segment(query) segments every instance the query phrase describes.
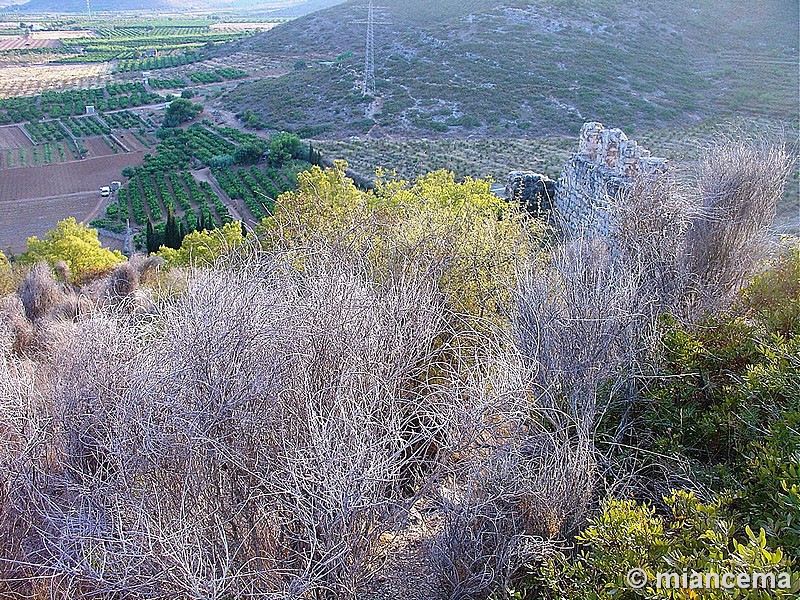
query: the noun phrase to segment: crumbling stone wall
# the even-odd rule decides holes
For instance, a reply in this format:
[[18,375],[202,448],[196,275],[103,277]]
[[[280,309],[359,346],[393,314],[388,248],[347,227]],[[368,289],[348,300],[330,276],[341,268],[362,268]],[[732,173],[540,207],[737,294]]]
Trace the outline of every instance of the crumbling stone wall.
[[509,172],[505,192],[505,196],[508,200],[517,202],[527,211],[536,217],[548,219],[554,206],[557,182],[539,173],[520,171]]
[[580,232],[604,236],[608,235],[612,226],[608,216],[608,204],[627,190],[636,176],[656,173],[666,168],[665,159],[651,157],[650,152],[631,140],[619,128],[606,129],[600,122],[586,122],[581,129],[578,152],[572,155],[564,167],[557,185],[553,210],[553,220],[565,230],[574,233]]
[[651,157],[650,152],[630,139],[619,128],[606,129],[600,122],[586,122],[581,129],[578,152],[572,155],[563,168],[560,179],[556,182],[539,173],[520,171],[510,172],[505,189],[505,195],[508,200],[517,202],[533,215],[546,219],[568,232],[607,236],[613,227],[609,217],[609,204],[630,188],[635,178],[640,175],[649,175],[663,171],[666,167],[666,159]]

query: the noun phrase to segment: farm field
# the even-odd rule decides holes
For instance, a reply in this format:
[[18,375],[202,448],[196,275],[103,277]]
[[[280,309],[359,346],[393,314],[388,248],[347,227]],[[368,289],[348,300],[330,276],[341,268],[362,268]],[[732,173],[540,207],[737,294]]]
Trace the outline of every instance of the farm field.
[[0,40],[0,52],[10,50],[34,49],[39,48],[54,48],[62,45],[57,39],[47,38],[39,38],[20,36],[6,37]]
[[[577,149],[575,136],[537,138],[451,139],[373,139],[366,137],[343,140],[315,140],[314,144],[329,159],[343,159],[359,174],[371,178],[378,167],[403,179],[412,180],[429,171],[440,169],[452,170],[458,177],[489,177],[502,184],[511,170],[537,171],[556,179],[569,155]],[[792,140],[798,129],[798,124],[774,119],[743,119],[701,122],[688,127],[629,131],[629,138],[636,140],[656,156],[667,158],[675,164],[688,166],[699,157],[704,149],[731,137],[769,140],[779,144]],[[800,212],[798,172],[794,170],[778,210],[776,228],[783,232],[800,232]]]
[[6,169],[0,175],[0,248],[17,252],[23,250],[27,237],[51,230],[58,221],[72,215],[81,221],[93,217],[100,206],[99,188],[119,179],[121,170],[127,166],[138,166],[144,159],[144,151],[106,155],[79,161],[34,167]]
[[123,153],[103,155],[78,161],[34,167],[8,169],[3,171],[0,177],[0,210],[5,218],[6,212],[2,203],[12,200],[21,200],[29,198],[46,198],[79,192],[96,191],[103,185],[108,185],[110,181],[119,179],[121,170],[127,166],[138,166],[143,161],[144,152]]
[[0,169],[10,169],[20,167],[44,165],[67,162],[79,158],[76,147],[62,138],[67,136],[50,139],[44,143],[34,145],[18,124],[9,126],[0,126]]
[[22,148],[31,147],[32,145],[29,139],[17,125],[11,125],[9,126],[0,126],[0,151],[15,148]]
[[[27,238],[33,236],[42,236],[52,229],[58,221],[73,215],[78,221],[89,221],[99,207],[97,202],[101,199],[97,190],[92,190],[44,197],[0,200],[0,213],[2,217],[0,224],[0,251],[15,253],[24,251]],[[4,173],[0,180],[6,178]]]
[[95,35],[93,31],[89,30],[48,30],[46,31],[34,31],[31,36],[33,39],[56,40],[69,40],[79,38],[94,37]]
[[17,66],[1,66],[0,71],[0,99],[23,96],[28,96],[51,90],[60,91],[104,86],[112,80],[113,66],[109,63],[61,65],[56,64]]
[[209,26],[210,31],[219,31],[223,32],[230,31],[268,31],[281,23],[279,22],[226,22],[222,23],[214,23]]
[[[145,159],[142,165],[126,175],[127,180],[113,201],[107,204],[103,215],[91,222],[99,229],[121,232],[128,220],[134,227],[144,229],[149,222],[157,232],[162,232],[169,213],[174,215],[185,231],[216,227],[236,218],[254,226],[272,210],[278,194],[296,187],[298,172],[311,166],[303,160],[290,160],[279,166],[260,164],[238,165],[233,158],[245,144],[254,144],[263,148],[266,142],[254,135],[227,128],[216,127],[208,121],[193,124],[161,142],[156,153]],[[257,150],[254,160],[264,151]],[[141,234],[136,242],[142,244]]]

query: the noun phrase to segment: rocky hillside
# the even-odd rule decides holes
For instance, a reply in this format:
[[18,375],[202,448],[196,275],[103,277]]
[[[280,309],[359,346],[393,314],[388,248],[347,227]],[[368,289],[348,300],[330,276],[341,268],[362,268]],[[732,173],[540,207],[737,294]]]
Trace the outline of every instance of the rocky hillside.
[[701,3],[679,0],[617,2],[612,0],[442,0],[382,0],[375,34],[378,102],[371,107],[359,90],[364,58],[366,2],[359,0],[306,16],[243,43],[238,50],[296,61],[296,70],[283,78],[243,84],[227,98],[230,107],[238,111],[254,109],[266,124],[310,134],[346,134],[382,131],[389,134],[522,135],[574,132],[583,121],[591,119],[633,127],[672,126],[718,116],[752,115],[796,119],[798,102],[798,6],[795,0],[768,0],[756,3],[739,0],[711,0]]

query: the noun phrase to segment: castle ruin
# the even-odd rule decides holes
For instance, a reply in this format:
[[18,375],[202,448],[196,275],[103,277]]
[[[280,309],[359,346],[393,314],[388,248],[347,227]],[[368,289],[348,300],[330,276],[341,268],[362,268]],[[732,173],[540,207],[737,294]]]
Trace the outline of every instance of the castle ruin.
[[650,152],[629,138],[618,128],[607,129],[600,122],[586,122],[581,129],[578,152],[572,155],[564,166],[559,181],[555,182],[540,174],[523,172],[510,172],[505,197],[521,202],[529,210],[535,206],[534,214],[541,213],[545,208],[550,210],[550,218],[558,226],[570,233],[588,233],[605,236],[610,233],[608,205],[630,188],[635,178],[640,175],[645,176],[661,172],[666,168],[666,159],[651,157]]

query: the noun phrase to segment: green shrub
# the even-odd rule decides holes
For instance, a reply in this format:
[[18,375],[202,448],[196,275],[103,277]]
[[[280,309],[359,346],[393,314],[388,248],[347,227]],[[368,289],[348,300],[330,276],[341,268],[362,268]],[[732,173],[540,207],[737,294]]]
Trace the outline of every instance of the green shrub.
[[[705,505],[692,492],[678,491],[664,499],[671,513],[665,518],[658,516],[652,508],[629,500],[606,500],[598,516],[576,537],[581,549],[574,559],[561,554],[549,561],[544,569],[544,587],[564,599],[591,599],[616,598],[626,600],[646,598],[730,598],[732,594],[722,589],[698,590],[703,596],[691,589],[675,589],[659,588],[656,584],[658,573],[687,573],[687,581],[692,585],[692,573],[774,573],[778,582],[780,573],[789,571],[790,563],[782,549],[769,547],[764,529],[756,532],[745,526],[745,534],[737,539],[736,530],[727,511],[727,501],[718,500]],[[760,598],[791,598],[800,590],[800,583],[795,575],[790,589],[762,590],[743,590],[737,597]],[[649,584],[642,590],[633,590],[627,582],[627,573],[634,568],[645,570]]]

